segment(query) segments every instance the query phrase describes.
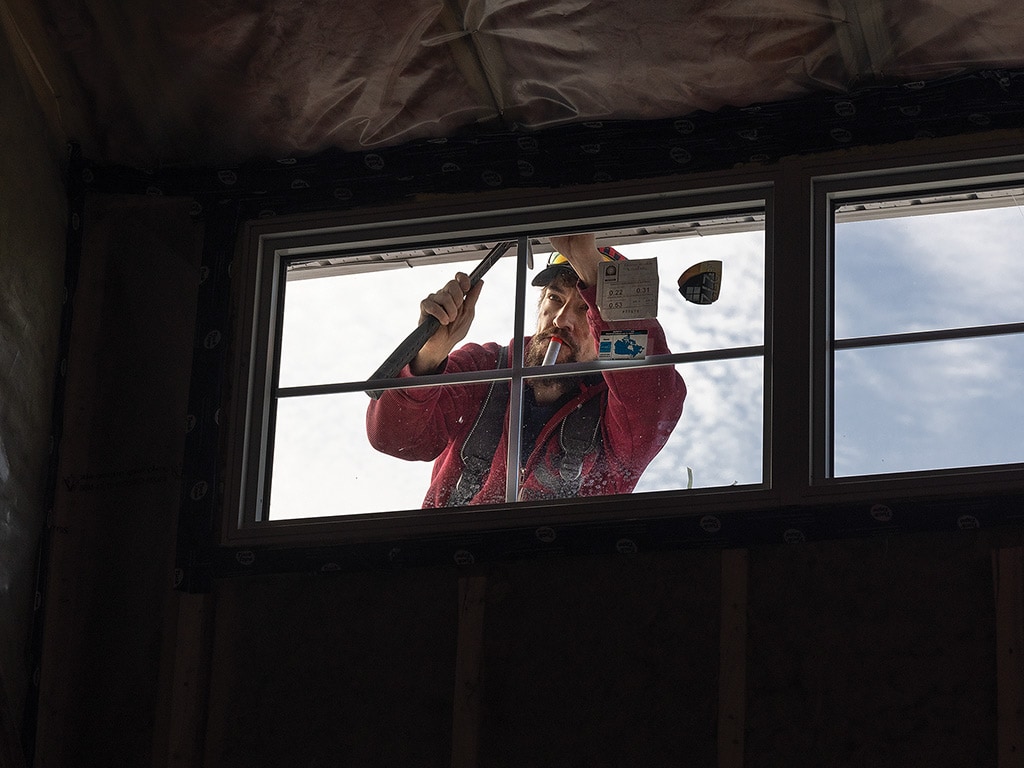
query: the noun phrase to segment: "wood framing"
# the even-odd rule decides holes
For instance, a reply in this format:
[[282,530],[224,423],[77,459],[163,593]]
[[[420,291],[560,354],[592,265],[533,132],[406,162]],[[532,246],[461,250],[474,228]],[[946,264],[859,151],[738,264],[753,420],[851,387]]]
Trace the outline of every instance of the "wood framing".
[[452,768],[476,768],[478,755],[482,674],[484,609],[487,581],[485,576],[464,576],[459,579],[458,633],[453,712],[452,750]]
[[996,610],[997,732],[998,768],[1024,768],[1024,657],[1024,547],[997,549],[993,554]]
[[746,695],[748,550],[743,549],[722,551],[722,566],[719,697],[718,728],[718,768],[743,768]]
[[154,768],[184,768],[202,764],[208,707],[207,706],[212,646],[212,624],[214,612],[214,597],[209,594],[177,594],[177,610],[175,639],[173,651],[173,668],[170,672],[169,707],[165,749],[158,745],[154,748]]

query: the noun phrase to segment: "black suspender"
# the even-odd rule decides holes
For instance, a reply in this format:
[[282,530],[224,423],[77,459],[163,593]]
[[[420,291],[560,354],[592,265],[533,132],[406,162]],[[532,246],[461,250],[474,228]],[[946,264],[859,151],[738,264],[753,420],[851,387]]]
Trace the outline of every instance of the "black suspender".
[[[490,386],[480,411],[461,448],[462,472],[446,506],[461,506],[469,503],[481,488],[490,470],[504,426],[509,396],[508,382],[494,381]],[[559,427],[559,440],[561,455],[557,478],[541,460],[536,471],[536,477],[548,491],[545,497],[560,498],[576,496],[582,483],[582,466],[586,456],[598,449],[600,440],[600,397],[593,397],[581,404],[564,418]],[[507,368],[508,347],[501,347],[495,368]]]
[[[490,386],[477,418],[466,437],[460,452],[462,472],[446,506],[461,506],[467,504],[479,491],[490,469],[504,426],[504,419],[509,398],[509,388],[506,382],[495,380]],[[502,347],[497,354],[496,369],[507,368],[508,347]]]

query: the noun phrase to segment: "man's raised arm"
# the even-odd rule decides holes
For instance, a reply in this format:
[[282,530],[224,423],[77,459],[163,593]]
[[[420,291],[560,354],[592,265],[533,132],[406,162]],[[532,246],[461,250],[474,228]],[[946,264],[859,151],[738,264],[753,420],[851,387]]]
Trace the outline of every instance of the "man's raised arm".
[[604,257],[597,248],[595,233],[551,237],[550,242],[553,249],[565,256],[581,281],[588,286],[594,287],[597,283],[599,265],[604,261]]
[[420,304],[420,324],[429,316],[434,316],[440,323],[440,327],[423,346],[410,364],[410,370],[416,376],[435,372],[445,361],[451,351],[467,334],[475,316],[475,307],[483,284],[482,280],[470,288],[470,277],[465,273],[459,272],[438,291],[427,296]]

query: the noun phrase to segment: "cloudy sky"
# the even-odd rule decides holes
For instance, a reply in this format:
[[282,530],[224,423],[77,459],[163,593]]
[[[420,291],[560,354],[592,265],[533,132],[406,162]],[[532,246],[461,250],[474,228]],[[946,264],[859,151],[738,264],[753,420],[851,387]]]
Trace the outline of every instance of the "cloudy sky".
[[[1024,462],[1024,335],[1002,335],[970,340],[957,340],[842,351],[836,353],[835,432],[835,474],[839,476]],[[841,224],[836,231],[836,338],[846,338],[1024,322],[1024,214],[1018,206]]]
[[[840,476],[1024,460],[1021,434],[1024,418],[1024,337],[996,336],[985,339],[847,350],[836,353],[836,474]],[[1024,214],[1012,208],[841,224],[836,233],[836,338],[1024,321]],[[367,395],[360,393],[282,399],[278,409],[271,519],[419,508],[430,477],[430,463],[407,462],[377,453],[366,442],[364,424]],[[448,280],[457,267],[469,273],[475,262],[289,282],[287,289],[281,373],[281,386],[359,381],[368,377],[417,322],[419,300]],[[764,337],[764,232],[758,231],[621,246],[627,258],[657,258],[660,278],[659,315],[673,353],[761,345]],[[763,481],[763,360],[758,357],[679,365],[689,390],[682,418],[667,446],[649,467],[636,492],[685,488],[691,475],[694,488],[757,484]],[[512,336],[515,260],[505,256],[488,274],[469,341],[506,343]],[[682,269],[707,258],[723,261],[723,286],[718,303],[702,307],[684,302],[675,287]],[[536,289],[528,288],[527,333],[531,333]],[[535,254],[539,266],[547,254]]]

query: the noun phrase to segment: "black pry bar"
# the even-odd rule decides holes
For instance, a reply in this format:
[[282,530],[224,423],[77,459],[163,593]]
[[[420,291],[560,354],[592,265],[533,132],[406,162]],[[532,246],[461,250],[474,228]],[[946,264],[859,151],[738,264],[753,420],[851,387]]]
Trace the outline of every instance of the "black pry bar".
[[[440,322],[436,317],[427,316],[425,320],[397,346],[392,353],[371,376],[371,380],[395,378],[404,367],[413,360],[425,343],[440,328]],[[476,285],[484,275],[515,243],[510,241],[497,244],[475,268],[469,276],[470,288]],[[367,390],[367,394],[374,399],[380,399],[383,390]]]

